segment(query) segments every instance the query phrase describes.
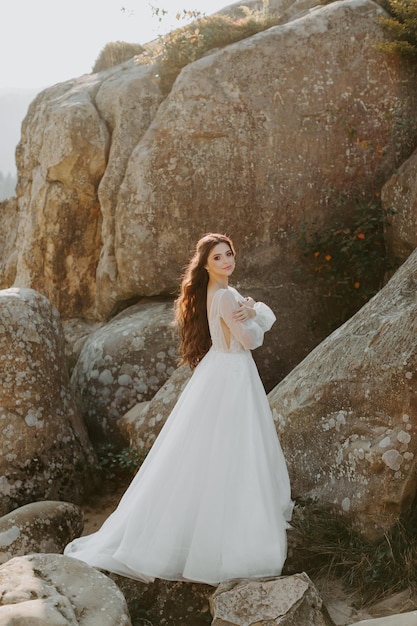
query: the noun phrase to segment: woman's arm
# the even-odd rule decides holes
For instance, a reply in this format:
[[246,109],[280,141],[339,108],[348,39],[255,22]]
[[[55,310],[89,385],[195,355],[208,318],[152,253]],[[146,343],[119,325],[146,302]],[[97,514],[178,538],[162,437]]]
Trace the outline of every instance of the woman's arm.
[[[235,338],[242,344],[245,349],[254,349],[262,345],[263,342],[264,332],[270,328],[275,320],[275,317],[271,309],[262,303],[253,303],[253,306],[244,303],[239,305],[231,291],[226,290],[221,295],[219,311],[222,318]],[[245,321],[239,321],[242,316],[246,317]],[[243,310],[246,308],[251,309],[251,312]]]

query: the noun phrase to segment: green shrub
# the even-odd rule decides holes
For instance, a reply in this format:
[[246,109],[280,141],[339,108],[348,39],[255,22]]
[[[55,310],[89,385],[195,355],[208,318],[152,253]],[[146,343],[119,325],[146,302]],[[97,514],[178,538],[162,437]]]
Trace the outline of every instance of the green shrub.
[[92,69],[92,73],[96,73],[111,68],[124,62],[137,55],[141,54],[145,49],[139,44],[130,43],[119,41],[107,43],[100,53]]
[[250,13],[241,19],[235,20],[219,14],[201,18],[181,28],[171,32],[164,38],[161,62],[159,72],[162,92],[168,94],[176,78],[184,66],[197,60],[210,50],[217,48],[221,48],[251,36],[279,23],[279,17],[263,12],[258,13]]
[[127,480],[133,477],[146,457],[148,451],[140,451],[129,447],[119,450],[111,444],[104,444],[97,450],[98,463],[98,467],[102,477],[106,480],[115,480],[113,479]]
[[417,4],[416,0],[382,0],[381,4],[390,15],[390,17],[380,17],[381,23],[385,25],[393,39],[389,42],[382,42],[378,44],[378,48],[387,52],[394,53],[398,53],[402,56],[416,60],[417,58]]

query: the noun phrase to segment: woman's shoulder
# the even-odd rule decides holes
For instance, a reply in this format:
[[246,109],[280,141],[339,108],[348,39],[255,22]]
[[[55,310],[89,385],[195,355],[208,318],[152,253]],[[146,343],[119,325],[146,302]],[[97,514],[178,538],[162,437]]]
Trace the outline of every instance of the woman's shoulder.
[[216,295],[218,294],[217,303],[221,310],[228,310],[235,309],[238,305],[238,301],[242,299],[240,295],[236,289],[230,286],[227,288],[223,288],[219,289]]
[[216,290],[209,300],[212,304],[215,300],[219,306],[226,305],[232,306],[237,303],[238,300],[243,300],[239,293],[235,288],[229,286],[225,288],[220,288]]
[[231,299],[235,300],[239,298],[239,294],[236,289],[230,286],[226,287],[228,288],[221,288],[215,293],[218,293],[220,299]]
[[229,286],[227,290],[233,296],[235,300],[239,300],[243,301],[244,299],[237,289],[231,286]]

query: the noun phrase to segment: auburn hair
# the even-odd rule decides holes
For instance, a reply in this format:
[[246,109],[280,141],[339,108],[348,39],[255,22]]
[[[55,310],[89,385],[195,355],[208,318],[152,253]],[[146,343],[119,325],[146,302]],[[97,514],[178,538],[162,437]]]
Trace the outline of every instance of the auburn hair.
[[186,267],[182,276],[179,295],[175,303],[175,318],[180,338],[180,365],[187,364],[192,368],[196,367],[200,361],[211,347],[211,339],[209,329],[207,313],[207,287],[209,278],[205,265],[207,264],[208,256],[213,247],[220,243],[226,243],[235,256],[235,250],[231,239],[226,235],[215,233],[207,233],[197,242],[194,254]]

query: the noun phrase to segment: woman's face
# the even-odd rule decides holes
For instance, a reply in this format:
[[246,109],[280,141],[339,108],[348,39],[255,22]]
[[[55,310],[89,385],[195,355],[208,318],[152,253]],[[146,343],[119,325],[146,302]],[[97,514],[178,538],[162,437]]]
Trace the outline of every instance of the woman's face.
[[233,272],[235,268],[235,260],[234,255],[230,247],[227,243],[218,243],[210,250],[205,267],[208,270],[210,278],[225,277],[229,277]]

